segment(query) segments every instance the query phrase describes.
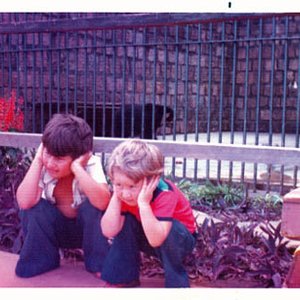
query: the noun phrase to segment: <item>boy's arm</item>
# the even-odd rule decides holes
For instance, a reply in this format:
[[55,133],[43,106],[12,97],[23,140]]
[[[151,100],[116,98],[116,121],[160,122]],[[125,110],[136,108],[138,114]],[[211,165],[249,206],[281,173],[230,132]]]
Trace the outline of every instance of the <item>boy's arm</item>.
[[110,192],[107,183],[99,183],[86,171],[84,167],[89,159],[91,155],[90,153],[86,153],[73,161],[71,167],[73,173],[78,181],[80,188],[83,192],[89,199],[92,205],[101,210],[105,210],[106,209],[110,199]]
[[101,228],[103,233],[107,238],[111,238],[117,235],[121,230],[123,226],[125,217],[121,215],[121,201],[117,198],[116,193],[113,193],[113,195],[109,203],[108,207],[103,216],[101,220]]
[[34,158],[24,178],[17,189],[16,196],[18,204],[21,209],[28,209],[32,207],[37,204],[40,199],[42,193],[42,189],[39,185],[39,183],[43,166],[42,157],[43,150],[43,146],[41,143]]
[[148,184],[145,177],[141,191],[138,198],[138,203],[141,220],[142,225],[146,236],[149,243],[152,247],[160,247],[167,237],[172,227],[172,223],[168,221],[159,221],[153,213],[150,203],[153,195],[153,192],[157,186],[160,177],[153,177]]

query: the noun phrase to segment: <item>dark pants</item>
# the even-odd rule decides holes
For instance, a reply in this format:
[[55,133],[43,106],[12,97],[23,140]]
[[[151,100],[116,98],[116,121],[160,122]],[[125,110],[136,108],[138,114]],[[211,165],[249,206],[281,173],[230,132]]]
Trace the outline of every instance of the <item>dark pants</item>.
[[100,225],[100,219],[102,218],[103,212],[92,206],[88,200],[82,203],[78,208],[78,214],[77,218],[71,219],[64,216],[54,205],[43,199],[41,199],[38,204],[30,209],[21,211],[20,213],[24,235],[24,242],[16,268],[16,274],[21,277],[31,277],[51,270],[59,267],[60,263],[59,248],[83,248],[85,265],[86,269],[91,272],[101,272],[104,260],[109,250],[109,245],[107,239],[103,236]]
[[102,279],[112,284],[127,283],[139,279],[140,259],[140,250],[151,255],[155,255],[161,260],[165,273],[165,287],[189,287],[189,282],[187,273],[183,265],[183,261],[186,256],[191,253],[195,245],[195,238],[186,228],[183,224],[173,219],[171,231],[162,245],[156,248],[151,247],[147,240],[142,228],[141,223],[137,221],[135,217],[126,213],[124,225],[120,233],[114,239],[110,250],[102,270]]

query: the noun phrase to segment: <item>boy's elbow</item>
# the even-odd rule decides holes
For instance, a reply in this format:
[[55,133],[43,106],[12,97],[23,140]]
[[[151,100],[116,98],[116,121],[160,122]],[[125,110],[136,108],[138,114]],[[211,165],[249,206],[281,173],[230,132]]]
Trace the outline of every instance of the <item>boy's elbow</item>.
[[102,218],[100,226],[101,228],[102,233],[105,237],[109,239],[113,237],[113,234],[111,228],[108,227],[110,226],[106,226],[106,225],[103,221],[103,220]]
[[110,239],[115,237],[120,231],[121,230],[117,230],[115,227],[111,226],[110,222],[109,221],[107,225],[106,222],[103,218],[102,218],[100,226],[101,226],[102,233],[106,238]]
[[25,193],[18,193],[17,191],[16,197],[18,205],[18,207],[22,210],[24,210],[32,208],[38,201],[38,199],[34,199],[29,197],[24,197],[23,194]]
[[101,226],[103,235],[108,239],[110,239],[116,236],[116,234],[111,230],[107,228]]
[[26,207],[28,206],[26,200],[25,202],[23,198],[22,200],[22,197],[18,191],[17,191],[16,195],[16,199],[18,204],[18,207],[23,210],[28,208]]
[[151,242],[149,241],[150,246],[154,248],[156,248],[160,247],[163,243],[163,241],[153,241]]
[[33,206],[31,205],[26,201],[22,201],[22,199],[17,199],[17,201],[18,205],[21,210],[25,210],[30,208]]
[[105,238],[110,239],[114,237],[113,235],[108,232],[104,231],[102,231],[103,234]]
[[162,246],[165,241],[167,237],[167,235],[159,236],[157,235],[153,237],[151,238],[153,239],[149,238],[148,241],[151,247],[156,248],[160,247],[161,246]]

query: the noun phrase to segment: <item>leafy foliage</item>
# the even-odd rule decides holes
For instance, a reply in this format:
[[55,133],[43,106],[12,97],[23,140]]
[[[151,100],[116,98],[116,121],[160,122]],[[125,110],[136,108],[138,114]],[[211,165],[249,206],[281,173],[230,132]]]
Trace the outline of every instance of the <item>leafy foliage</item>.
[[276,194],[257,194],[251,197],[246,197],[246,192],[243,186],[239,184],[219,184],[215,185],[210,182],[201,185],[201,184],[189,181],[190,180],[183,179],[178,184],[178,186],[184,193],[190,201],[192,207],[196,210],[204,212],[212,216],[216,216],[222,220],[226,220],[229,218],[236,221],[252,221],[279,220],[281,217],[281,212],[283,200],[281,196]]
[[[0,247],[17,253],[20,250],[22,242],[22,234],[20,228],[20,222],[18,216],[18,208],[15,195],[17,187],[23,178],[31,161],[29,154],[26,149],[24,150],[8,147],[0,147]],[[24,115],[21,109],[24,100],[16,97],[16,93],[13,91],[10,97],[6,97],[0,98],[0,131],[22,131],[24,127]]]
[[0,130],[3,131],[22,131],[24,126],[24,115],[21,109],[21,107],[23,103],[23,99],[19,98],[16,97],[16,94],[13,90],[10,97],[6,98],[0,98]]
[[226,209],[230,207],[233,208],[240,206],[243,202],[244,197],[243,193],[244,193],[242,186],[236,186],[225,184],[213,185],[210,181],[203,185],[199,185],[198,183],[192,182],[186,179],[182,179],[178,184],[178,187],[185,192],[185,194],[191,202],[192,206],[196,208],[204,206],[207,206],[213,209]]
[[[185,264],[189,275],[192,280],[207,280],[212,287],[218,281],[235,280],[241,282],[240,288],[247,281],[258,287],[281,287],[292,260],[292,256],[286,247],[286,243],[280,233],[280,222],[274,227],[270,221],[280,219],[282,201],[280,197],[267,195],[253,199],[245,199],[243,188],[221,185],[215,186],[209,182],[203,186],[187,181],[181,181],[178,185],[189,198],[194,209],[200,211],[205,211],[207,215],[216,217],[219,221],[207,217],[198,227],[198,234],[196,246],[192,254],[186,259]],[[19,253],[23,241],[15,196],[16,189],[26,172],[34,153],[26,150],[1,147],[0,182],[0,246],[3,250]],[[149,277],[157,275],[163,275],[163,270],[158,259],[142,254],[142,263],[141,270],[142,274]],[[62,256],[72,260],[83,260],[83,254],[79,249],[67,250],[63,249]]]
[[[215,186],[210,182],[202,186],[183,179],[178,185],[190,200],[194,209],[207,212],[208,217],[198,227],[197,243],[192,255],[187,258],[185,262],[190,278],[196,280],[204,279],[210,282],[212,287],[216,281],[224,280],[240,282],[240,287],[249,286],[249,282],[255,287],[281,287],[288,272],[293,257],[286,246],[287,243],[280,234],[280,222],[282,203],[282,197],[274,195],[257,196],[253,199],[247,199],[241,186],[233,186],[219,185]],[[141,269],[146,274],[161,274],[162,270],[158,262],[148,257],[144,257],[144,264],[148,267]],[[277,220],[278,225],[273,226],[271,221]],[[220,220],[215,222],[212,216]]]
[[192,257],[190,257],[188,263],[189,273],[206,278],[212,281],[219,279],[236,279],[242,281],[249,280],[247,281],[257,282],[257,286],[264,287],[281,287],[290,265],[292,257],[286,247],[286,243],[280,233],[280,223],[276,228],[269,223],[260,227],[264,234],[258,233],[256,229],[257,223],[253,223],[248,226],[241,227],[236,223],[231,221],[216,223],[212,220],[206,219],[199,229],[199,234],[195,250]]
[[[191,280],[204,282],[206,280],[212,288],[219,281],[238,282],[237,287],[282,287],[285,278],[288,272],[292,260],[292,256],[286,248],[286,243],[280,234],[280,223],[275,227],[270,224],[260,226],[263,233],[258,233],[256,229],[257,223],[242,227],[236,223],[231,221],[215,223],[212,219],[207,218],[198,229],[199,231],[196,246],[192,254],[186,258],[185,265]],[[142,271],[144,275],[149,276],[160,275],[164,273],[159,261],[155,258],[143,255],[143,260]]]
[[22,234],[20,230],[20,221],[18,215],[19,209],[16,200],[16,190],[23,178],[30,164],[32,157],[32,152],[25,149],[24,150],[8,147],[0,147],[0,247],[8,250],[14,253],[19,253],[22,243]]

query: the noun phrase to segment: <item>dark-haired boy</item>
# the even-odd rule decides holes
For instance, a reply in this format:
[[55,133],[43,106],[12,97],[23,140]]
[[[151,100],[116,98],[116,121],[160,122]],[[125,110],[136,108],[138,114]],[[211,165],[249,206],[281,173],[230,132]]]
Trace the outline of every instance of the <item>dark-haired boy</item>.
[[85,264],[87,270],[94,273],[101,273],[103,262],[109,249],[109,244],[99,228],[99,223],[110,199],[110,194],[100,159],[92,154],[93,144],[93,134],[88,124],[82,119],[70,114],[56,114],[48,123],[43,134],[41,143],[30,167],[17,191],[17,199],[21,212],[22,225],[25,239],[16,268],[16,274],[21,277],[31,277],[51,270],[60,266],[59,248],[83,248]]

